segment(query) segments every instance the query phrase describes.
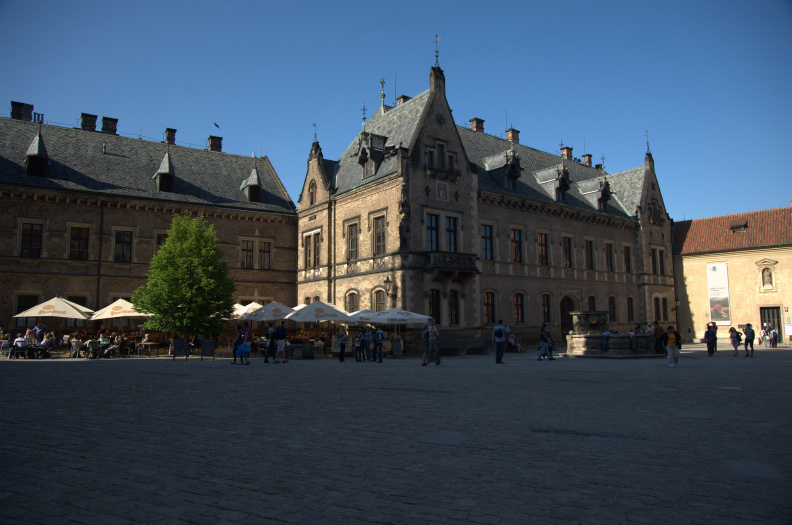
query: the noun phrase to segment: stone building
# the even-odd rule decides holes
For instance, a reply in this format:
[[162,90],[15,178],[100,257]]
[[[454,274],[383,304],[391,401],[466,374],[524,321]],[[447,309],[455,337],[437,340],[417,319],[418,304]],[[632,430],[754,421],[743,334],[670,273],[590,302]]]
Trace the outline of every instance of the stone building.
[[703,338],[707,323],[714,322],[720,327],[719,338],[725,338],[729,327],[742,327],[747,323],[752,324],[757,333],[765,326],[773,326],[786,341],[789,335],[784,326],[792,324],[789,308],[792,304],[792,207],[786,207],[678,222],[674,224],[674,269],[680,301],[678,316],[681,334],[697,339]]
[[224,250],[237,286],[235,299],[240,302],[276,300],[289,305],[296,302],[295,272],[297,251],[297,214],[291,200],[268,159],[245,157],[222,152],[222,137],[209,137],[206,151],[175,144],[176,129],[167,129],[163,143],[118,136],[116,119],[103,117],[101,130],[96,129],[96,115],[82,114],[81,127],[74,129],[45,124],[32,105],[12,102],[11,119],[0,119],[0,227],[3,233],[0,237],[0,325],[7,327],[31,324],[34,319],[12,319],[13,315],[53,296],[61,296],[96,310],[119,297],[127,298],[145,281],[148,265],[158,246],[163,243],[173,215],[185,210],[204,215],[215,229],[220,247]]
[[337,161],[325,159],[317,141],[312,145],[304,184],[298,200],[299,231],[298,298],[302,303],[320,299],[351,311],[366,308],[377,311],[393,307],[429,314],[437,320],[446,339],[489,338],[492,326],[501,318],[526,339],[534,339],[542,322],[549,323],[557,336],[571,329],[571,310],[609,310],[611,327],[621,331],[637,322],[657,319],[674,323],[674,284],[671,263],[671,223],[665,209],[651,153],[646,153],[643,166],[609,175],[602,165],[592,165],[590,153],[574,159],[571,146],[562,148],[560,157],[520,144],[518,129],[507,129],[505,139],[485,133],[482,119],[472,117],[469,128],[457,125],[446,98],[446,80],[440,67],[431,67],[429,89],[413,98],[400,96],[395,107],[381,105]]

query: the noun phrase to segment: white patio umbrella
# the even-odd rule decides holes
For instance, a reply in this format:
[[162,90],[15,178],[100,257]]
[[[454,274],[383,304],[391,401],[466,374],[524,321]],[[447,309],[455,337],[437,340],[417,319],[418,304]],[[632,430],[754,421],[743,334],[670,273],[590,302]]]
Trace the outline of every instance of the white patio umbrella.
[[119,299],[109,305],[97,311],[91,316],[91,320],[108,319],[124,317],[149,317],[153,314],[147,314],[136,311],[131,303],[123,299]]
[[252,302],[248,304],[243,306],[241,305],[235,309],[233,315],[235,319],[239,319],[243,315],[250,313],[257,310],[263,306],[256,302]]
[[321,301],[316,301],[306,305],[302,305],[294,308],[295,312],[287,316],[287,319],[297,322],[337,321],[338,322],[354,322],[353,318],[345,311],[333,305],[328,304]]
[[360,322],[360,316],[372,313],[369,309],[365,308],[362,309],[348,314],[353,318],[354,322]]
[[291,308],[275,301],[272,301],[254,311],[248,312],[240,316],[240,320],[261,321],[272,321],[285,318],[295,310]]
[[59,297],[55,297],[51,299],[13,316],[14,318],[23,317],[57,317],[75,319],[90,319],[90,314],[94,311],[85,307]]
[[379,312],[373,312],[359,315],[359,321],[364,322],[378,324],[420,324],[425,323],[432,317],[396,308]]

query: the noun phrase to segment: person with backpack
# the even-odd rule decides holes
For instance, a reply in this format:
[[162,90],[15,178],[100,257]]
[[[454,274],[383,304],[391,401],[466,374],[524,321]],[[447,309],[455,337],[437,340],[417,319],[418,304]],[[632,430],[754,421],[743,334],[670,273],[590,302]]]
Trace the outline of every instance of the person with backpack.
[[729,330],[729,335],[732,345],[734,349],[734,356],[737,357],[738,355],[738,349],[742,340],[741,334],[732,326]]
[[548,360],[554,360],[550,349],[553,341],[552,335],[549,329],[547,329],[547,324],[543,324],[540,333],[539,340],[540,338],[540,343],[538,360],[542,360],[543,356],[547,356]]
[[714,355],[715,347],[715,332],[713,327],[715,323],[709,323],[707,326],[707,330],[705,333],[705,342],[707,346],[707,351],[709,356],[711,357]]
[[439,348],[437,342],[439,335],[438,329],[436,328],[434,319],[430,318],[427,325],[424,326],[423,334],[425,345],[422,362],[422,366],[427,366],[428,360],[435,356],[435,365],[442,365],[445,363],[441,360]]
[[504,364],[503,359],[507,336],[510,331],[509,327],[503,325],[503,321],[499,320],[497,325],[494,327],[492,335],[492,340],[495,346],[496,351],[495,364]]
[[745,357],[749,357],[748,348],[750,344],[751,351],[749,356],[753,358],[754,346],[755,332],[752,328],[752,324],[747,323],[745,328],[743,329],[743,333],[745,336],[744,348],[746,353],[745,352]]
[[342,324],[339,329],[338,337],[339,349],[339,362],[345,362],[344,357],[347,342],[348,338],[347,334],[346,329]]
[[668,326],[666,335],[667,361],[669,367],[672,368],[678,364],[679,357],[682,346],[681,338],[678,332],[674,330],[674,326]]
[[375,345],[374,360],[379,363],[382,363],[383,349],[383,345],[387,339],[387,335],[382,329],[377,329],[375,333]]

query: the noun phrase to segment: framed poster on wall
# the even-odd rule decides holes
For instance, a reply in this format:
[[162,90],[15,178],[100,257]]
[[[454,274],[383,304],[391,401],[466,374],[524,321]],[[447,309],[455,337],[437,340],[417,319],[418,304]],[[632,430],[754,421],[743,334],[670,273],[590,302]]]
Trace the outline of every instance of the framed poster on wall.
[[727,263],[709,263],[707,266],[707,274],[710,316],[710,320],[718,325],[731,325],[729,288]]

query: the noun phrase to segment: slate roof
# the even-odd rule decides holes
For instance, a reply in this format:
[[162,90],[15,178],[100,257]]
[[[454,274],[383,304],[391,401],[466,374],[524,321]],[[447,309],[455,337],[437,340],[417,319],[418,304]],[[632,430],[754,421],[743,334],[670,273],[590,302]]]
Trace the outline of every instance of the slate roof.
[[785,245],[792,245],[792,207],[779,208],[675,222],[673,226],[673,252],[680,255],[756,248]]
[[[640,194],[643,178],[643,167],[617,174],[622,179],[630,179],[632,183],[615,186],[610,181],[613,176],[593,167],[588,167],[574,161],[564,160],[563,164],[567,171],[570,183],[566,205],[593,211],[597,210],[597,195],[589,193],[598,189],[604,178],[609,181],[611,194],[606,213],[619,217],[635,219],[635,207],[629,208],[623,203],[640,200]],[[514,191],[505,189],[503,182],[506,168],[506,156],[513,144],[508,141],[485,133],[473,131],[465,127],[457,126],[468,160],[476,166],[479,177],[479,188],[513,195]],[[555,179],[562,163],[562,157],[531,148],[520,144],[514,144],[514,152],[520,157],[520,165],[523,170],[517,185],[516,195],[541,202],[555,202],[555,191],[553,185],[540,183]]]
[[[0,117],[0,184],[22,188],[34,188],[163,201],[191,205],[276,213],[294,214],[295,207],[277,175],[267,158],[254,159],[249,157],[142,140],[103,133],[42,124],[40,144],[36,147],[44,150],[49,159],[46,177],[27,176],[25,163],[26,155],[39,134],[39,124]],[[261,202],[248,202],[239,185],[249,178],[256,163],[260,186]],[[161,170],[168,170],[174,174],[173,192],[159,192],[153,176]],[[107,153],[103,153],[103,142]]]

